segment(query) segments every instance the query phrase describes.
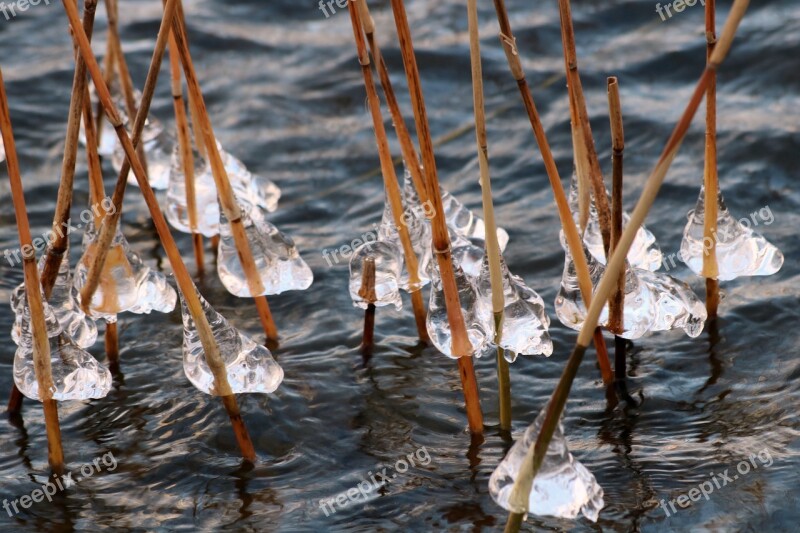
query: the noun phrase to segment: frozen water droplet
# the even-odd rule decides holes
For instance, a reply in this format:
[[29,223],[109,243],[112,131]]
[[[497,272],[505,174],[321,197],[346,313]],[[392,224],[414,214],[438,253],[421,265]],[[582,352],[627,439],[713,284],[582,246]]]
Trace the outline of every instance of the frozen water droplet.
[[[202,305],[203,311],[209,322],[214,338],[218,344],[220,353],[226,368],[229,383],[234,393],[270,393],[275,391],[283,380],[284,373],[267,348],[258,344],[228,323],[226,319],[214,310],[203,297],[198,294]],[[182,315],[184,327],[183,354],[184,372],[192,384],[201,391],[207,394],[216,395],[213,375],[207,364],[203,347],[194,322],[182,297]]]
[[[783,264],[784,257],[780,250],[751,228],[753,220],[749,218],[735,220],[727,208],[720,192],[718,199],[717,233],[716,253],[719,272],[718,279],[724,281],[730,280],[743,276],[762,276],[771,275],[779,271]],[[705,192],[702,188],[694,211],[689,213],[689,219],[684,231],[681,247],[681,257],[695,274],[702,275],[704,257],[706,250],[704,239],[705,209]]]
[[[101,318],[109,322],[116,321],[116,315],[126,311],[136,305],[138,290],[135,275],[127,256],[129,250],[127,242],[117,225],[115,234],[111,243],[99,284],[89,307],[93,318],[97,319]],[[94,253],[93,246],[98,236],[94,224],[90,222],[83,237],[83,254],[75,269],[73,284],[79,293],[87,281],[89,258]]]
[[[538,516],[551,516],[569,519],[575,519],[580,512],[589,520],[596,522],[600,511],[604,506],[603,491],[591,472],[572,456],[568,448],[561,419],[554,432],[546,454],[533,483],[528,502],[528,512]],[[542,426],[545,415],[544,409],[525,432],[522,438],[518,439],[492,474],[489,481],[489,491],[495,502],[509,512],[523,513],[525,508],[517,508],[511,497],[513,486],[525,461],[528,450],[534,445]]]
[[[527,286],[521,278],[510,273],[505,261],[501,258],[501,271],[504,295],[504,311],[503,328],[500,345],[504,350],[505,357],[510,363],[515,361],[517,354],[550,356],[554,350],[548,330],[550,320],[545,311],[544,302],[536,292]],[[480,276],[476,283],[483,302],[478,308],[481,320],[487,332],[494,334],[494,317],[491,298],[491,283],[488,257],[483,260]]]
[[[212,237],[219,234],[219,225],[220,213],[218,203],[216,185],[209,165],[200,155],[197,150],[193,149],[195,195],[197,215],[197,226],[196,231],[206,237]],[[186,233],[192,233],[190,224],[186,190],[186,181],[179,147],[177,143],[172,154],[167,193],[167,200],[166,217],[172,226],[179,231]]]
[[[50,348],[50,355],[53,384],[52,398],[59,401],[95,399],[106,396],[111,387],[111,376],[109,371],[101,365],[87,352],[74,343],[61,326],[49,305],[45,302],[44,309]],[[27,295],[24,289],[14,296],[19,303],[19,345],[14,358],[13,372],[15,383],[20,391],[27,397],[34,400],[41,400],[39,393],[39,385],[36,379],[33,355],[33,341],[31,329],[30,309],[27,302]]]
[[[404,262],[401,250],[393,242],[379,241],[366,243],[358,247],[354,252],[350,261],[350,280],[349,285],[350,295],[355,306],[365,310],[370,303],[378,307],[394,305],[399,311],[402,307],[402,300],[400,295],[398,281],[400,277]],[[370,257],[375,260],[375,301],[369,302],[362,296],[361,292],[365,260]]]
[[[628,261],[632,266],[652,271],[656,271],[661,267],[663,256],[654,236],[643,224],[637,232],[627,256]],[[593,198],[590,205],[590,214],[588,223],[583,236],[583,242],[594,259],[602,265],[606,264],[604,249],[597,210]],[[569,203],[576,225],[579,224],[579,215],[577,181],[577,176],[573,173],[569,195]],[[628,212],[623,212],[623,229],[628,225],[630,218]]]
[[[242,222],[256,266],[265,289],[264,293],[256,296],[276,294],[291,290],[305,290],[313,283],[313,273],[298,252],[292,239],[278,230],[275,226],[266,220],[262,208],[255,207],[249,214],[242,209]],[[252,297],[238,254],[229,224],[223,214],[220,222],[221,236],[217,261],[218,273],[222,282],[228,291],[239,297]]]
[[428,313],[426,323],[428,333],[433,343],[439,351],[452,358],[480,353],[489,340],[489,335],[481,322],[478,306],[484,305],[473,282],[464,273],[458,265],[454,265],[454,272],[459,299],[471,349],[470,354],[464,354],[454,357],[452,351],[452,336],[447,315],[445,296],[438,268],[435,264],[431,263],[430,274],[432,282]]
[[[84,314],[79,305],[77,289],[73,285],[72,278],[69,267],[69,250],[63,256],[48,304],[65,332],[80,348],[87,348],[93,345],[96,341],[98,333],[96,323]],[[15,314],[15,320],[12,330],[12,339],[17,345],[21,336],[22,318],[22,305],[27,304],[24,295],[24,284],[20,284],[12,293],[11,307]],[[39,266],[40,274],[44,266],[45,256],[40,259]]]
[[[707,316],[705,306],[686,283],[667,275],[629,266],[627,270],[623,313],[624,331],[620,336],[629,339],[637,339],[649,332],[682,329],[691,337],[697,337],[702,330]],[[561,241],[566,255],[560,290],[555,301],[556,313],[560,321],[565,325],[575,330],[581,330],[587,311],[580,292],[574,262],[567,248],[562,230]],[[597,286],[606,268],[589,254],[588,263],[593,287]],[[608,304],[601,313],[598,323],[606,325],[608,321]]]

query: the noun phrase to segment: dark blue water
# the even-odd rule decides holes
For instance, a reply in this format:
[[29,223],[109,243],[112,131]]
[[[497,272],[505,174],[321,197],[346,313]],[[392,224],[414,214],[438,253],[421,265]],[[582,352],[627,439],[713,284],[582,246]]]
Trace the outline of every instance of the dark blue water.
[[[104,464],[75,486],[16,514],[0,510],[2,531],[195,530],[292,531],[488,531],[502,528],[507,514],[488,496],[488,478],[509,445],[498,435],[494,361],[476,362],[487,429],[483,443],[469,442],[456,364],[432,348],[417,348],[411,311],[378,310],[377,348],[370,367],[363,368],[358,350],[362,313],[352,308],[347,290],[347,263],[328,265],[321,252],[348,243],[380,220],[384,194],[348,15],[342,10],[326,19],[313,0],[221,2],[187,2],[190,40],[218,137],[227,149],[278,183],[285,193],[272,222],[294,237],[317,279],[309,291],[270,298],[283,341],[276,355],[287,377],[275,395],[239,398],[259,455],[255,468],[243,468],[221,403],[196,391],[182,375],[180,315],[122,319],[122,374],[105,400],[60,405],[63,439],[70,470],[112,453],[116,468]],[[777,276],[726,282],[719,330],[692,340],[675,331],[638,340],[629,363],[630,386],[645,400],[638,409],[608,408],[592,353],[587,355],[568,401],[565,426],[573,454],[594,473],[606,492],[599,523],[532,518],[528,527],[542,529],[791,531],[800,519],[798,498],[798,317],[799,196],[794,184],[800,144],[799,6],[788,1],[754,2],[719,78],[719,152],[721,185],[730,209],[738,218],[769,206],[775,221],[759,228],[787,257]],[[626,204],[630,209],[691,92],[704,63],[703,9],[697,4],[662,22],[652,1],[573,2],[581,74],[601,160],[610,173],[605,77],[620,78],[626,134]],[[505,260],[544,297],[550,316],[563,264],[553,200],[540,157],[499,44],[492,2],[480,2],[491,163],[498,220],[512,235]],[[71,47],[61,3],[35,5],[8,21],[0,14],[1,65],[6,80],[34,235],[48,230],[55,200],[72,75]],[[466,2],[408,0],[408,10],[434,136],[452,135],[436,149],[440,181],[472,208],[481,208],[473,133]],[[557,4],[517,0],[507,2],[527,73],[563,177],[571,174],[572,157]],[[647,221],[666,255],[678,252],[686,212],[693,207],[702,178],[703,125],[698,117]],[[15,500],[44,484],[48,473],[42,410],[28,402],[23,425],[0,422],[0,498]],[[531,423],[554,387],[576,335],[553,320],[554,354],[548,359],[521,357],[512,368],[514,436]],[[158,25],[161,2],[121,0],[122,34],[135,82],[142,85]],[[169,268],[136,188],[127,196],[124,232],[150,265]],[[320,505],[415,451],[418,462],[380,492],[326,515]],[[236,325],[259,337],[260,327],[253,306],[228,295],[215,275],[199,281],[205,296]],[[381,41],[407,116],[411,117],[388,1],[371,2]],[[658,502],[675,499],[726,470],[732,475],[743,459],[753,468],[710,495],[668,516]],[[18,246],[6,179],[0,181],[0,248]],[[0,349],[0,391],[9,390],[14,347],[7,335]],[[168,84],[162,79],[152,112],[170,124],[172,108]],[[23,272],[2,260],[0,298],[6,301]],[[80,157],[74,216],[86,205],[88,193],[85,160]],[[681,266],[671,271],[702,294],[703,282]],[[99,9],[96,51],[104,51],[104,9]],[[0,307],[0,331],[9,332],[13,316],[6,306]],[[182,235],[178,241],[189,263],[192,243]],[[748,457],[765,449],[771,464]],[[102,342],[91,351],[103,359]]]

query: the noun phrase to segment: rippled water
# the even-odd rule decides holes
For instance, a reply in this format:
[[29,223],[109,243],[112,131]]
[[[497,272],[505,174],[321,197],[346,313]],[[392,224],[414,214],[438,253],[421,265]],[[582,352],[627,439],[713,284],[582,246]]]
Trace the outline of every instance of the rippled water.
[[[271,221],[293,236],[317,279],[309,291],[270,298],[283,340],[276,355],[287,377],[275,395],[240,398],[259,456],[255,468],[243,468],[221,403],[196,391],[182,374],[179,313],[121,319],[122,373],[107,399],[61,405],[63,441],[70,470],[111,451],[118,465],[12,517],[0,509],[2,531],[229,529],[266,531],[489,530],[502,528],[506,514],[488,497],[488,478],[510,444],[498,435],[494,362],[484,359],[476,364],[488,430],[483,442],[470,443],[455,363],[430,348],[417,348],[411,311],[378,310],[376,354],[366,369],[358,352],[362,314],[349,303],[347,263],[329,266],[321,252],[348,243],[380,220],[383,198],[375,148],[348,17],[343,11],[326,20],[313,0],[187,3],[190,37],[219,138],[228,150],[279,184],[285,195]],[[798,165],[800,7],[788,0],[754,3],[743,25],[729,61],[720,74],[719,121],[720,178],[729,208],[740,217],[768,205],[775,223],[759,228],[786,253],[786,264],[775,277],[727,282],[718,333],[691,340],[679,333],[660,334],[637,341],[629,364],[630,384],[645,400],[637,410],[607,409],[592,353],[588,354],[568,402],[565,426],[572,452],[604,486],[606,505],[597,524],[531,518],[536,529],[679,530],[791,530],[798,524],[798,329],[798,192],[789,186]],[[630,208],[690,93],[704,62],[703,11],[697,4],[661,23],[652,1],[581,2],[573,2],[581,70],[600,155],[607,169],[610,158],[604,77],[619,75],[626,129],[626,200]],[[499,222],[512,236],[505,256],[510,268],[544,297],[551,317],[563,261],[552,197],[540,158],[499,45],[491,2],[481,2],[490,150]],[[9,22],[0,17],[2,56],[34,235],[48,229],[54,203],[72,74],[69,37],[60,4],[33,6]],[[436,149],[442,183],[473,208],[481,206],[473,134],[465,1],[407,1],[434,135],[461,132]],[[564,179],[571,173],[570,134],[556,2],[507,2],[529,78]],[[22,424],[0,423],[0,497],[11,500],[29,493],[46,481],[46,441],[40,408],[28,403]],[[703,129],[698,118],[647,221],[666,254],[677,253],[687,210],[693,207],[701,180]],[[554,321],[551,329],[555,348],[551,359],[520,358],[513,367],[515,437],[532,421],[555,385],[576,334]],[[136,83],[142,84],[157,27],[161,2],[121,0],[122,31]],[[358,502],[327,517],[318,505],[422,446],[431,460],[400,475],[369,503]],[[658,503],[681,495],[766,447],[772,460],[668,518]],[[143,204],[132,188],[123,227],[133,247],[152,266],[169,269]],[[227,294],[218,279],[210,274],[200,285],[208,299],[235,324],[258,336],[261,331],[254,307]],[[399,88],[405,88],[387,0],[371,2],[385,52]],[[6,179],[0,183],[0,247],[17,246]],[[14,347],[10,340],[0,346],[0,391],[9,390]],[[23,271],[1,260],[0,298],[6,302]],[[74,217],[87,202],[86,163],[79,161]],[[166,121],[173,111],[167,84],[162,81],[153,108]],[[669,272],[688,280],[702,295],[703,283],[682,266]],[[13,317],[5,305],[0,312],[0,331],[10,331]],[[179,239],[185,258],[192,258],[190,239]],[[92,352],[102,358],[102,342]]]

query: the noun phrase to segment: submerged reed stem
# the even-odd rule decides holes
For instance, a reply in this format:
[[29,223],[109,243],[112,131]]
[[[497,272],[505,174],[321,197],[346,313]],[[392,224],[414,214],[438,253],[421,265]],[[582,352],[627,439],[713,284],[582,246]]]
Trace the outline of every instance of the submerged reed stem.
[[[706,279],[706,303],[708,319],[713,320],[717,317],[720,298],[718,277],[719,273],[716,250],[717,240],[718,199],[719,189],[717,157],[717,131],[716,72],[711,77],[706,93],[706,131],[704,177],[705,210],[704,217],[704,250],[702,274]],[[707,61],[710,61],[716,44],[715,12],[715,0],[706,0],[705,9],[705,25],[707,45]],[[705,243],[709,243],[706,248]]]

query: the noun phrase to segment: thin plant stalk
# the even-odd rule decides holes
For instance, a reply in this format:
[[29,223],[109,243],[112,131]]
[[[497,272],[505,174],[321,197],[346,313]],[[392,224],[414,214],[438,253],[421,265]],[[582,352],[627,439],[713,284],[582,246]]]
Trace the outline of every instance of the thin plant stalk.
[[[503,0],[493,0],[500,26],[500,37],[512,75],[516,81],[541,154],[554,196],[560,220],[565,236],[569,251],[574,261],[580,292],[585,305],[589,306],[592,300],[592,285],[583,244],[572,215],[566,195],[549,144],[521,63],[505,5]],[[602,378],[605,386],[613,385],[613,374],[602,332],[599,328],[594,333],[594,340]]]
[[[48,458],[50,466],[56,473],[61,474],[64,470],[64,461],[57,407],[56,401],[52,398],[52,392],[55,388],[52,376],[50,346],[44,312],[44,304],[28,218],[7,98],[2,72],[0,70],[0,129],[6,153],[6,161],[21,249],[22,253],[26,294],[31,316],[30,324],[33,342],[33,356],[35,375],[37,381],[39,394],[43,405],[48,444]],[[25,253],[26,248],[30,253]]]
[[511,395],[508,364],[501,346],[505,304],[501,265],[502,257],[497,232],[491,186],[488,152],[482,69],[480,49],[479,26],[477,0],[468,0],[467,4],[470,45],[470,53],[476,140],[478,156],[486,239],[486,248],[490,277],[492,307],[495,326],[494,342],[497,346],[498,387],[500,419],[500,430],[511,431]]
[[169,52],[171,72],[171,84],[178,142],[184,176],[189,226],[192,234],[194,251],[198,274],[203,275],[204,268],[203,236],[198,230],[198,220],[195,189],[194,160],[192,152],[191,137],[183,95],[180,60],[178,56],[177,46],[174,41],[174,37],[170,34],[169,45]]
[[[112,196],[113,209],[104,219],[102,225],[97,228],[97,240],[92,244],[93,250],[87,263],[87,276],[85,284],[80,294],[83,309],[86,311],[99,284],[112,241],[122,215],[124,197],[131,168],[131,164],[126,158],[123,162]],[[167,0],[164,7],[164,13],[145,82],[139,107],[133,123],[132,136],[132,141],[135,147],[139,145],[156,86],[158,76],[171,27],[171,20],[176,12],[177,0]]]
[[406,12],[403,0],[391,0],[392,8],[414,113],[416,129],[420,144],[424,173],[426,177],[425,183],[434,214],[431,221],[433,236],[432,246],[440,271],[452,341],[452,353],[457,356],[464,395],[470,432],[475,435],[483,433],[483,416],[481,411],[478,386],[471,355],[472,348],[467,335],[467,331],[458,296],[458,289],[454,275],[451,246],[442,203],[432,142],[416,59]]
[[[188,310],[194,321],[204,350],[207,364],[214,377],[214,392],[222,398],[232,424],[236,438],[244,459],[251,462],[256,460],[255,450],[243,421],[236,398],[232,391],[227,376],[227,370],[193,282],[185,265],[145,173],[143,166],[137,155],[132,142],[125,129],[96,60],[92,53],[91,46],[80,24],[77,10],[70,0],[62,0],[72,31],[96,88],[98,96],[103,103],[108,120],[114,128],[127,159],[136,178],[158,234],[167,255]],[[170,21],[172,12],[166,9],[162,22],[162,30]],[[167,6],[174,6],[176,0],[168,0]]]
[[358,292],[359,296],[368,303],[365,315],[361,351],[365,364],[372,356],[374,348],[374,334],[375,314],[376,308],[375,303],[377,296],[375,291],[376,275],[376,270],[375,259],[372,257],[367,257],[364,262],[364,268],[362,276],[362,284]]
[[[75,54],[75,67],[62,162],[61,175],[52,227],[53,238],[47,246],[41,277],[42,290],[46,299],[50,297],[64,256],[67,252],[69,243],[69,235],[65,228],[69,226],[75,172],[81,123],[81,116],[85,94],[86,80],[86,66],[76,49]],[[83,25],[88,36],[92,36],[97,0],[86,0],[84,4]],[[14,383],[11,391],[7,411],[10,415],[20,413],[24,397]]]
[[[380,101],[374,83],[369,56],[364,38],[360,16],[360,11],[354,2],[350,3],[350,11],[357,53],[363,76],[378,149],[385,189],[395,226],[398,232],[409,276],[409,286],[418,290],[421,284],[418,272],[419,268],[418,261],[403,215],[402,197],[397,178],[380,107]],[[424,304],[420,308],[414,307],[415,320],[420,340],[427,340],[426,313]]]
[[569,0],[559,0],[559,8],[561,23],[562,44],[564,51],[565,66],[570,96],[569,100],[572,114],[579,130],[576,140],[583,147],[578,153],[584,163],[577,167],[583,170],[584,177],[588,172],[598,215],[598,219],[605,252],[608,257],[610,241],[610,211],[604,183],[595,146],[579,73],[574,31]]
[[257,268],[242,220],[242,213],[221,158],[212,126],[189,51],[183,22],[178,15],[173,21],[173,34],[183,68],[188,87],[190,98],[196,103],[202,138],[198,143],[203,142],[206,148],[220,202],[221,209],[228,221],[250,292],[254,298],[260,319],[268,340],[278,341],[278,331],[271,313],[266,297],[262,295],[265,289]]
[[[718,277],[719,273],[716,249],[717,241],[718,200],[719,188],[717,158],[717,122],[716,73],[713,73],[706,94],[706,130],[704,180],[704,202],[705,206],[704,221],[704,251],[702,272],[706,280],[706,303],[708,319],[713,320],[717,317],[720,298]],[[705,24],[707,44],[707,60],[709,61],[714,51],[716,40],[715,15],[715,0],[706,0],[705,9]]]
[[[534,478],[541,465],[567,400],[572,384],[605,304],[618,281],[619,272],[624,269],[627,255],[636,234],[652,205],[705,94],[713,73],[717,70],[729,51],[735,34],[747,8],[750,0],[735,0],[716,48],[697,84],[693,94],[646,183],[644,189],[619,242],[618,247],[609,259],[605,272],[596,290],[595,298],[590,306],[582,329],[557,386],[550,399],[540,432],[535,443],[530,449],[515,481],[510,500],[512,507],[527,510],[529,497]],[[505,530],[509,532],[519,531],[520,517],[525,514],[511,512]]]
[[[106,50],[104,58],[103,70],[106,83],[109,88],[111,87],[115,76],[116,62],[114,51],[114,43],[111,34],[110,26],[107,31],[107,35]],[[104,120],[104,111],[101,103],[98,99],[95,114],[98,147],[102,140]]]

